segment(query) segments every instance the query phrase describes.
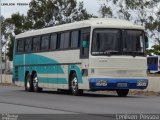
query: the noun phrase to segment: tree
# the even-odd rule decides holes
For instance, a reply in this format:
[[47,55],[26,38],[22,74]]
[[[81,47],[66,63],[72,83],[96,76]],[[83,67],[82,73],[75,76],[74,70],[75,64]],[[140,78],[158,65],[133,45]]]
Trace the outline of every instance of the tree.
[[88,19],[92,17],[92,15],[87,13],[86,9],[83,6],[83,2],[81,2],[77,3],[76,0],[32,0],[30,4],[30,8],[28,12],[28,16],[29,20],[31,20],[33,24],[33,29],[38,29],[53,26],[61,24],[68,23],[76,21],[84,20]]
[[[105,2],[101,5],[100,9],[100,13],[102,16],[103,17],[109,17],[123,19],[131,21],[136,24],[140,24],[144,26],[145,26],[146,29],[145,29],[148,34],[149,39],[153,41],[155,45],[152,48],[152,50],[147,51],[147,53],[155,51],[157,51],[159,47],[156,46],[160,45],[160,39],[159,37],[160,31],[158,32],[159,27],[160,29],[160,1],[158,0],[105,0]],[[157,54],[159,53],[157,52],[153,52]]]
[[[109,8],[109,10],[101,12],[102,16],[105,14],[108,14],[108,12],[109,11],[109,13],[112,13],[112,17],[120,18],[121,19],[130,20],[136,23],[139,23],[143,25],[143,24],[152,19],[155,19],[152,16],[156,14],[156,10],[153,9],[157,6],[156,5],[160,3],[160,1],[158,0],[150,0],[152,1],[146,0],[107,0],[101,5],[100,10],[101,10],[105,8]],[[149,18],[151,19],[148,19]]]
[[15,37],[11,34],[9,43],[8,44],[7,52],[8,51],[6,54],[9,60],[12,61],[13,59],[13,48],[14,50],[13,46],[14,48],[14,43]]
[[85,20],[96,16],[89,14],[83,6],[83,2],[81,2],[77,3],[76,0],[32,0],[29,7],[30,7],[28,11],[27,16],[21,15],[19,13],[15,13],[10,16],[12,17],[4,19],[2,27],[2,32],[4,36],[3,39],[4,37],[5,44],[8,44],[7,55],[10,61],[11,60],[13,59],[13,46],[14,36],[21,33],[26,31],[35,29],[39,29],[43,28],[57,25],[67,23],[83,20]]
[[3,19],[2,24],[2,36],[3,46],[5,47],[5,51],[3,51],[12,62],[13,59],[13,48],[14,40],[14,36],[25,31],[29,29],[31,27],[27,27],[28,24],[26,23],[28,23],[25,16],[23,15],[18,14],[20,13],[14,13],[16,14],[12,14],[11,17],[12,18],[9,18]]

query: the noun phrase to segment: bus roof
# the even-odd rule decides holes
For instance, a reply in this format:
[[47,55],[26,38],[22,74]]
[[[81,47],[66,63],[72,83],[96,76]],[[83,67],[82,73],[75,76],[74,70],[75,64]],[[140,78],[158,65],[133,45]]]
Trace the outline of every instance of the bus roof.
[[147,56],[147,58],[156,58],[160,57],[160,56]]
[[83,28],[87,27],[98,28],[115,28],[132,29],[137,29],[142,30],[145,28],[139,25],[135,25],[132,23],[128,21],[124,20],[114,19],[98,18],[93,18],[89,20],[87,20],[71,23],[65,24],[52,27],[45,28],[37,30],[34,30],[19,34],[20,35],[16,35],[16,39],[27,37],[34,36],[38,35],[51,33],[56,32],[64,31],[69,30]]

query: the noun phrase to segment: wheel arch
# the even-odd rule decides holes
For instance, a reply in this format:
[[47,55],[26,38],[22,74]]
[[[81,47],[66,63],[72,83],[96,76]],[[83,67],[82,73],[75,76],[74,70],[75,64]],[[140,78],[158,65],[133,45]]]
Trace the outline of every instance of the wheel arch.
[[38,73],[37,72],[36,70],[33,70],[31,76],[32,80],[33,80],[34,75]]
[[75,70],[71,70],[69,73],[68,81],[69,85],[68,83],[69,86],[67,87],[70,87],[71,78],[72,74],[76,73],[74,74],[78,75],[77,74]]

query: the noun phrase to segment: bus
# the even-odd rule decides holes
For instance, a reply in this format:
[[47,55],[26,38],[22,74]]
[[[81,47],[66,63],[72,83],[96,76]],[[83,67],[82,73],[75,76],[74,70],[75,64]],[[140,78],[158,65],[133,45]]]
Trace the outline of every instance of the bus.
[[148,56],[147,58],[148,72],[149,73],[159,73],[160,71],[160,56]]
[[45,88],[50,89],[64,90],[68,90],[74,95],[81,95],[85,91],[116,91],[118,96],[122,96],[123,97],[127,96],[130,89],[137,89],[144,90],[148,85],[148,81],[146,72],[147,70],[147,60],[144,53],[148,45],[148,42],[145,38],[144,27],[132,24],[128,21],[121,20],[115,19],[110,19],[96,18],[94,19],[86,20],[78,22],[70,23],[42,29],[30,31],[17,35],[14,44],[14,69],[13,78],[16,85],[20,86],[24,86],[25,90],[31,92],[38,92]]

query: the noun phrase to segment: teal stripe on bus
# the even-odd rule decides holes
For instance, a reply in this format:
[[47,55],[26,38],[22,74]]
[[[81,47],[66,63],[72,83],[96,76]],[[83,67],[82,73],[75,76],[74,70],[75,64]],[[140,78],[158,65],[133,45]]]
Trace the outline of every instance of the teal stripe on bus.
[[64,78],[38,78],[39,83],[43,83],[56,84],[68,84],[67,80]]
[[[27,54],[23,55],[15,55],[14,62],[15,65],[18,66],[18,79],[20,80],[24,80],[25,72],[25,71],[29,71],[30,73],[30,75],[33,70],[36,70],[38,74],[64,74],[64,72],[61,65],[59,65],[59,63],[55,60],[39,55],[33,54]],[[72,69],[73,70],[76,72],[78,80],[78,83],[83,83],[81,72],[80,68],[76,65],[74,64],[70,64],[72,65],[68,65],[68,75]],[[56,78],[59,79],[59,83],[57,84],[67,84],[68,79],[67,81],[65,78]],[[53,81],[52,81],[48,83],[54,83],[54,79]],[[46,82],[42,80],[43,84],[44,83]],[[46,80],[48,79],[50,78],[46,78]],[[25,59],[25,60],[23,59],[24,57]]]

